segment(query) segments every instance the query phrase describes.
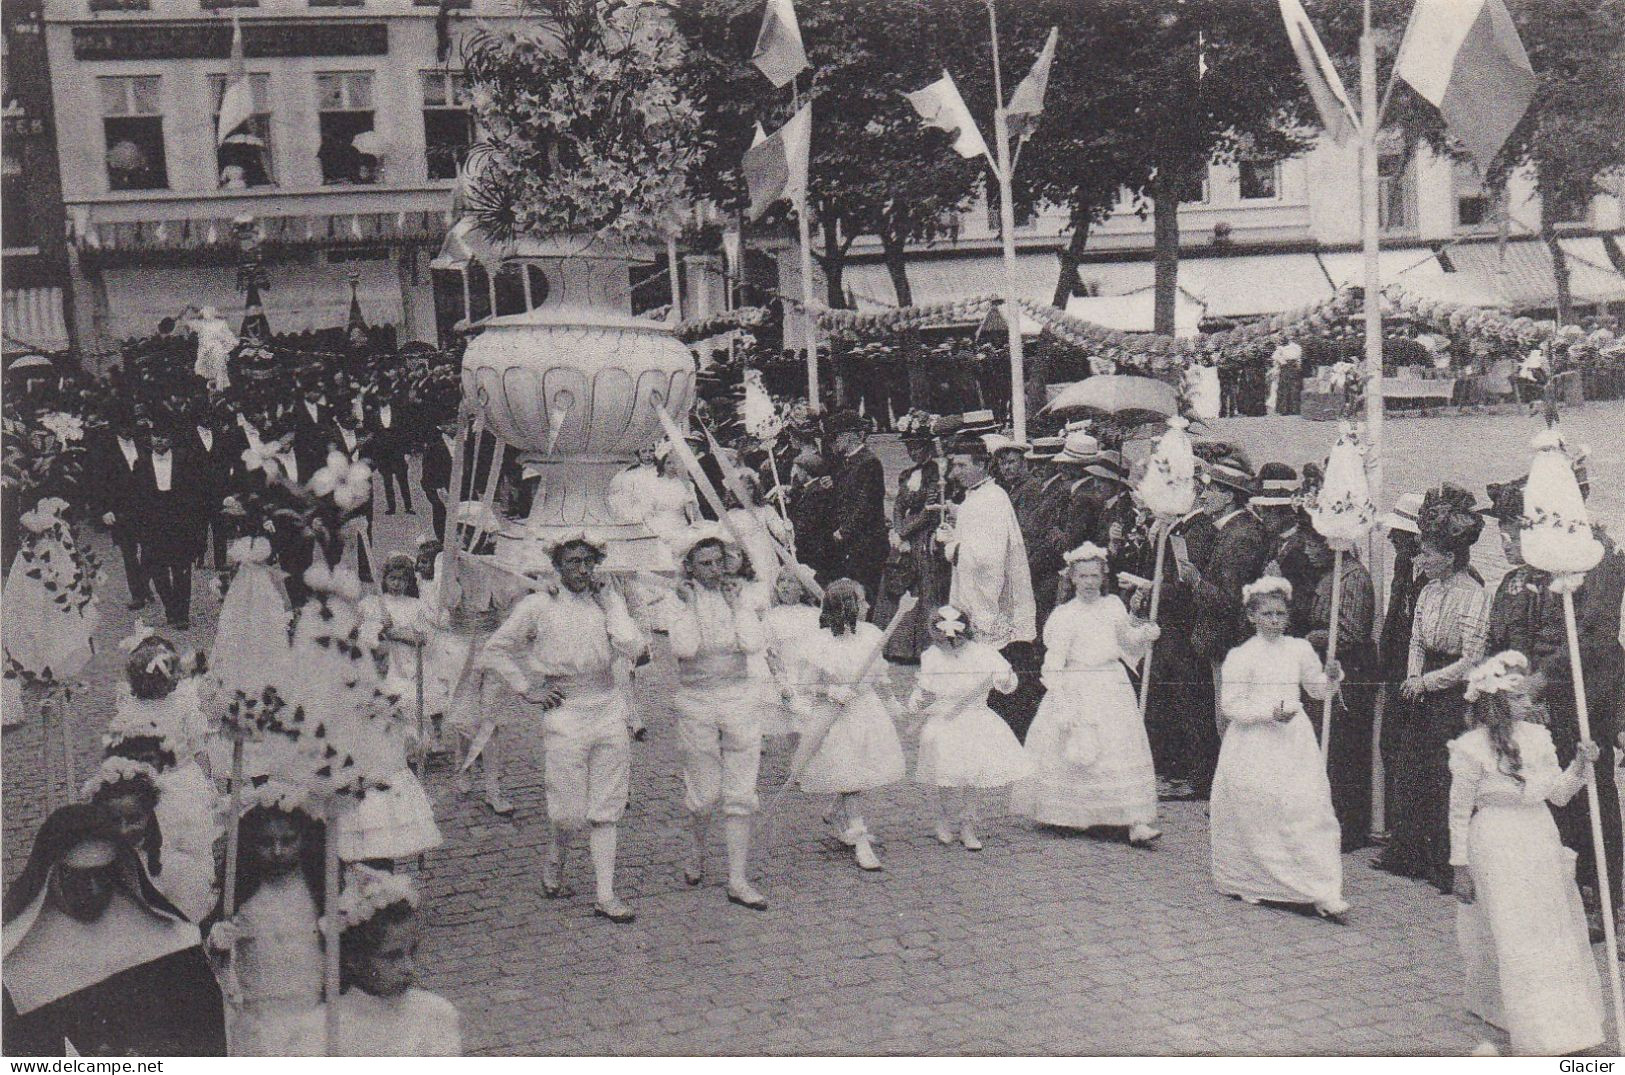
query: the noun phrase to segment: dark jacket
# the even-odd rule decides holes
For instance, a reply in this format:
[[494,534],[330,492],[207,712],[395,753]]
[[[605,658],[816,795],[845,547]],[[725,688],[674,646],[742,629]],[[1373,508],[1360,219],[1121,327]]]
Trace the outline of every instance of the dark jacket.
[[1242,606],[1241,589],[1262,575],[1270,554],[1266,531],[1261,521],[1244,508],[1219,526],[1209,555],[1205,561],[1198,560],[1193,549],[1190,559],[1201,575],[1201,580],[1195,587],[1195,619],[1193,627],[1193,646],[1198,654],[1212,661],[1222,661],[1230,649],[1244,641],[1251,632]]

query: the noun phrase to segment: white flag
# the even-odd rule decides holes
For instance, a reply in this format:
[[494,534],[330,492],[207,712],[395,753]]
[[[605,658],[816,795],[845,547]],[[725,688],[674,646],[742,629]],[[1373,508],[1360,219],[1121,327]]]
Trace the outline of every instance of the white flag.
[[1045,44],[1029,73],[1016,88],[1006,110],[1008,127],[1012,136],[1023,142],[1036,129],[1042,110],[1058,41],[1058,27],[1052,27]]
[[777,88],[782,88],[809,66],[792,0],[768,0],[762,25],[753,51],[752,62]]
[[985,156],[992,164],[992,156],[951,75],[945,71],[941,79],[918,91],[903,93],[926,126],[945,130],[955,136],[953,147],[961,157],[970,158],[979,154]]
[[1342,143],[1355,133],[1354,110],[1340,79],[1299,0],[1278,0],[1289,40],[1298,62],[1302,76],[1319,115],[1324,129],[1334,142]]
[[220,105],[216,134],[217,146],[224,144],[227,138],[254,115],[252,88],[244,70],[243,36],[240,24],[234,17],[230,64]]

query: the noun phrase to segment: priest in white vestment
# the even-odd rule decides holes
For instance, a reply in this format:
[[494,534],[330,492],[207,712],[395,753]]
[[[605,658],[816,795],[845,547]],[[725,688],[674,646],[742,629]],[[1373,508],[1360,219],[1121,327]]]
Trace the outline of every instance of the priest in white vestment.
[[1005,491],[992,480],[985,448],[979,441],[955,447],[952,454],[950,474],[966,489],[964,500],[950,513],[953,521],[938,533],[952,568],[950,603],[966,614],[976,639],[1001,650],[1015,642],[1030,643],[1036,638],[1036,610],[1027,551],[1011,501]]

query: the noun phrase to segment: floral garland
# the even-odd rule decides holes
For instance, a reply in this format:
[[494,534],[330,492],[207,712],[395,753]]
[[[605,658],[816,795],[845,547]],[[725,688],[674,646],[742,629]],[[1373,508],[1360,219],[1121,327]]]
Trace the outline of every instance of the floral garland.
[[1422,298],[1397,287],[1389,287],[1383,292],[1398,313],[1454,338],[1465,337],[1494,345],[1515,345],[1529,347],[1551,342],[1603,352],[1625,349],[1625,335],[1605,328],[1598,328],[1589,333],[1578,326],[1558,326],[1554,320],[1511,316],[1502,311]]
[[675,334],[684,344],[691,344],[736,329],[754,329],[764,326],[769,320],[769,312],[765,307],[738,307],[738,308],[706,317],[682,321],[675,328]]

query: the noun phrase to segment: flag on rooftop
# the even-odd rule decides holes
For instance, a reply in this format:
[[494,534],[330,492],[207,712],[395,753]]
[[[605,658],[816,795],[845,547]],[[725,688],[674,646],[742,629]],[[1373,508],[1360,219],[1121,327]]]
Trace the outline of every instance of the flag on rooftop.
[[1396,61],[1395,74],[1439,110],[1451,134],[1460,140],[1482,167],[1486,169],[1526,112],[1533,97],[1536,79],[1512,18],[1502,0],[1416,0]]

